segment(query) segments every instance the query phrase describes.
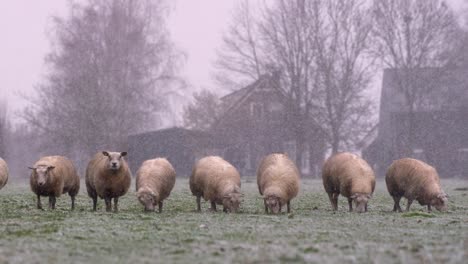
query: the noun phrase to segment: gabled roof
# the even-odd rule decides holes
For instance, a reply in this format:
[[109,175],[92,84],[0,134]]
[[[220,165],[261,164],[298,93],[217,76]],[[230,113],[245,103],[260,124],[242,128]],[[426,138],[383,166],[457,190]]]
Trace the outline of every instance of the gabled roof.
[[224,111],[223,115],[227,113],[231,113],[233,111],[238,107],[254,92],[259,89],[266,88],[264,87],[271,88],[279,93],[280,96],[285,96],[283,92],[280,88],[277,82],[273,76],[268,74],[263,74],[265,75],[260,76],[258,80],[247,86],[223,97],[221,99],[223,105]]
[[[430,102],[440,100],[444,98],[451,102],[451,106],[459,106],[466,105],[468,101],[468,70],[464,68],[447,68],[425,67],[412,70],[412,79],[416,86],[422,87],[430,89],[430,94],[425,99],[430,105]],[[399,74],[404,74],[403,69],[398,69],[392,68],[390,69],[385,69],[383,75],[381,98],[381,111],[407,111],[405,103],[405,97],[399,86]],[[420,110],[429,110],[427,109],[417,109]]]

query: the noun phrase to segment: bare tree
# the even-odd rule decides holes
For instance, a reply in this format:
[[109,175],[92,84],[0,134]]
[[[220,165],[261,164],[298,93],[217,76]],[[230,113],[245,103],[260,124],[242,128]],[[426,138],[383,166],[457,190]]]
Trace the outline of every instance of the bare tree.
[[[414,132],[414,116],[419,103],[423,103],[426,95],[430,95],[433,89],[440,86],[437,80],[446,73],[446,66],[452,59],[447,55],[449,50],[456,46],[457,40],[458,25],[452,10],[441,0],[375,0],[373,4],[374,21],[373,40],[374,45],[373,55],[381,61],[384,67],[394,69],[398,89],[404,95],[406,110],[409,116],[408,121],[407,145],[406,155],[411,154],[413,148]],[[428,73],[423,71],[428,69],[432,72]]]
[[[319,0],[312,1],[296,0],[290,1],[279,0],[272,2],[262,2],[256,15],[236,14],[233,19],[248,17],[248,26],[238,27],[241,23],[236,23],[226,35],[224,48],[229,52],[229,57],[219,56],[223,64],[217,63],[226,72],[234,72],[248,79],[264,73],[273,73],[280,77],[281,87],[288,99],[288,120],[292,121],[296,144],[296,162],[301,162],[306,142],[314,135],[323,135],[334,152],[345,146],[356,145],[370,129],[372,122],[368,122],[370,115],[371,105],[365,94],[369,86],[369,67],[372,61],[365,57],[369,43],[370,21],[366,20],[364,1],[356,1],[352,0],[342,1],[335,0],[331,1]],[[250,67],[240,64],[236,67],[232,67],[232,61],[248,63]],[[247,12],[249,8],[240,8],[238,12]],[[248,29],[253,29],[254,34],[249,33]],[[316,131],[309,131],[315,126]]]
[[247,84],[256,80],[264,73],[264,55],[259,38],[258,22],[255,18],[257,10],[250,4],[248,0],[242,0],[236,8],[233,14],[232,21],[227,33],[223,36],[223,47],[218,53],[218,57],[215,63],[217,70],[214,76],[221,87],[226,87],[230,90],[238,89]]
[[71,3],[69,17],[65,18],[54,17],[52,43],[54,48],[46,59],[49,70],[45,81],[36,87],[37,97],[30,99],[32,104],[24,113],[25,120],[47,139],[45,143],[55,153],[65,153],[76,156],[86,156],[102,148],[125,149],[127,134],[139,132],[155,121],[153,114],[163,106],[166,94],[176,78],[174,72],[181,56],[173,48],[165,23],[168,9],[164,1],[154,1],[146,0],[137,2],[120,0],[89,0],[83,4]]
[[312,103],[317,89],[315,79],[314,60],[316,55],[316,51],[313,46],[315,34],[313,20],[317,14],[317,1],[310,1],[298,0],[292,1],[280,0],[271,6],[265,5],[263,8],[263,17],[259,24],[261,37],[264,42],[262,46],[265,52],[265,65],[270,65],[281,72],[281,86],[288,98],[287,110],[290,116],[290,120],[294,131],[296,146],[296,155],[295,160],[297,164],[301,164],[304,150],[309,133],[315,133],[319,131],[310,131]]
[[194,101],[190,104],[185,107],[183,115],[184,119],[184,125],[189,128],[194,129],[205,131],[209,130],[213,124],[222,114],[222,110],[221,103],[217,95],[211,91],[205,90],[200,91],[202,92],[194,92],[193,97]]
[[314,22],[315,34],[314,47],[317,51],[316,60],[319,86],[321,91],[316,101],[317,110],[313,115],[317,123],[321,124],[333,153],[337,153],[341,149],[349,149],[357,146],[375,126],[375,120],[372,120],[372,114],[373,106],[370,99],[366,93],[369,87],[373,62],[367,55],[369,50],[372,25],[369,16],[369,10],[366,6],[365,1],[355,0],[332,0],[325,3],[321,6]]

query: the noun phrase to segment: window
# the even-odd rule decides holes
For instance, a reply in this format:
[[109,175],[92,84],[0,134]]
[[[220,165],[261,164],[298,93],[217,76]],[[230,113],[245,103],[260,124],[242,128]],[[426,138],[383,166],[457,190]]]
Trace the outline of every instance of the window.
[[250,112],[252,117],[255,118],[263,118],[264,114],[264,105],[261,103],[251,103],[250,108]]

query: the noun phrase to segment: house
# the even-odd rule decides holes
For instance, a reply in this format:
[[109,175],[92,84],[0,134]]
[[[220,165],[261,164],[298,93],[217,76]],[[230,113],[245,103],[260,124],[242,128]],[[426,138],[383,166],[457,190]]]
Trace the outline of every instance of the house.
[[[408,156],[420,159],[434,166],[442,177],[457,176],[468,177],[468,76],[465,69],[453,69],[423,68],[413,72],[414,83],[419,87],[426,88],[417,101],[412,118],[402,92],[398,85],[398,73],[396,69],[388,69],[384,71],[381,95],[378,134],[376,138],[368,147],[363,150],[363,156],[374,168],[379,176],[384,176],[386,170],[393,160]],[[410,119],[414,120],[412,127],[413,137],[409,138]],[[408,146],[412,147],[408,152]]]
[[[295,119],[290,117],[287,107],[287,98],[281,90],[275,77],[271,75],[263,75],[256,81],[242,89],[229,94],[221,98],[223,109],[222,115],[212,126],[208,132],[191,130],[177,127],[129,136],[129,158],[131,169],[136,170],[144,160],[160,156],[166,157],[174,166],[178,175],[188,176],[195,161],[206,155],[220,155],[235,166],[244,175],[255,175],[257,166],[263,157],[273,152],[281,152],[286,153],[295,161],[297,148],[294,135]],[[317,133],[318,129],[311,120],[300,120],[301,124],[306,127],[307,133],[304,141],[300,147],[304,150],[298,166],[301,170],[303,175],[318,175],[322,164],[325,150],[325,142],[319,138]]]
[[[276,76],[265,74],[253,83],[239,90],[220,98],[225,109],[223,115],[213,124],[211,132],[231,141],[231,145],[225,152],[225,158],[230,161],[245,174],[254,175],[257,167],[263,157],[274,152],[284,152],[295,161],[297,148],[294,131],[295,123],[288,110],[288,99],[280,87]],[[303,175],[317,175],[322,163],[325,149],[325,144],[323,140],[318,139],[317,131],[321,130],[310,120],[300,120],[301,124],[305,126],[308,134],[304,135],[305,141],[301,146],[304,150],[301,160],[297,164]]]

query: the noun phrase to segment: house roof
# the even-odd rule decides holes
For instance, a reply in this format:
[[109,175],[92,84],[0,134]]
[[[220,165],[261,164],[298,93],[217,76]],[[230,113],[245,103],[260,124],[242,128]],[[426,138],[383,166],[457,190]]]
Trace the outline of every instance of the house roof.
[[[433,108],[441,105],[440,100],[446,100],[446,102],[450,102],[450,106],[455,107],[459,107],[468,104],[468,70],[464,68],[447,68],[426,67],[412,70],[412,78],[416,86],[429,89],[430,93],[424,99],[426,103],[422,102],[416,110],[426,111],[427,110],[439,110]],[[383,77],[381,95],[381,116],[383,111],[396,112],[407,111],[404,95],[398,84],[400,77],[397,75],[407,73],[402,69],[398,69],[392,68],[384,70]],[[439,104],[435,103],[439,100]]]
[[[258,80],[247,86],[243,88],[233,92],[221,98],[222,103],[224,107],[223,116],[227,114],[231,113],[237,109],[249,96],[257,90],[267,87],[273,90],[277,91],[280,96],[285,96],[284,92],[280,88],[274,76],[269,74],[265,74],[260,76]],[[221,117],[218,119],[222,119],[222,115]]]

